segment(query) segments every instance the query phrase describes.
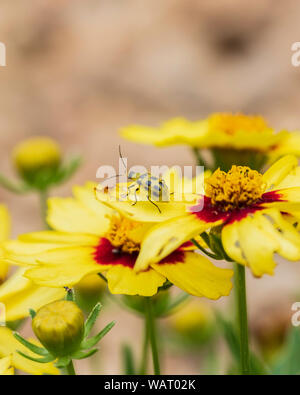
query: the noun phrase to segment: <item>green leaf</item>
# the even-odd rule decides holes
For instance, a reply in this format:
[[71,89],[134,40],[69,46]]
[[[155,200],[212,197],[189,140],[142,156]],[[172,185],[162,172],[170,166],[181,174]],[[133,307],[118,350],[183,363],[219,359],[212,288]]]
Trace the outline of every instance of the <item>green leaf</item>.
[[12,181],[7,178],[2,174],[0,174],[0,185],[11,192],[18,194],[23,194],[29,191],[31,188],[30,186],[24,183],[20,184],[18,184]]
[[271,370],[274,375],[300,375],[300,352],[299,354],[300,346],[300,330],[296,327],[292,327],[288,335],[286,344],[280,355],[274,364]]
[[97,303],[94,307],[92,311],[88,317],[85,323],[85,328],[84,337],[88,336],[90,333],[99,315],[102,305],[101,303]]
[[108,332],[112,329],[115,324],[114,320],[113,322],[109,323],[105,328],[92,338],[85,340],[81,343],[81,349],[89,349],[95,346]]
[[35,362],[42,363],[47,363],[51,362],[55,360],[55,357],[50,354],[49,355],[43,358],[35,358],[28,355],[18,350],[17,349],[18,354],[19,354],[25,358]]
[[93,349],[86,352],[82,351],[78,351],[72,354],[72,359],[76,359],[79,360],[87,358],[95,354],[98,350],[99,349]]
[[124,344],[126,345],[123,345],[121,350],[122,354],[122,359],[124,368],[124,374],[127,375],[134,375],[135,373],[135,366],[133,353],[131,348],[128,344]]
[[49,354],[49,353],[46,349],[39,347],[28,341],[21,336],[17,333],[14,333],[14,337],[23,345],[31,351],[35,353],[36,354],[43,356],[48,356]]
[[[235,329],[231,322],[227,321],[218,313],[216,313],[217,320],[223,331],[224,336],[227,344],[238,367],[240,363],[240,345],[239,338]],[[269,374],[269,371],[257,355],[250,351],[250,364],[251,374],[262,375]]]

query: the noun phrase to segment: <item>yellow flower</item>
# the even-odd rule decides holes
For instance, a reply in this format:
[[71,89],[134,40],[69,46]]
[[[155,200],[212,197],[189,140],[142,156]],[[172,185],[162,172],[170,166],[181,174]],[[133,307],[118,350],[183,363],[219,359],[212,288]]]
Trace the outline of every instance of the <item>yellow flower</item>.
[[0,359],[0,375],[14,375],[14,369],[12,366],[12,358],[13,357],[10,356]]
[[21,236],[18,240],[6,243],[6,259],[10,262],[19,265],[31,266],[25,273],[26,277],[43,286],[57,287],[77,285],[86,275],[104,272],[108,281],[108,286],[111,293],[118,294],[149,296],[156,294],[157,290],[167,279],[190,294],[216,299],[230,293],[232,270],[218,268],[204,257],[190,250],[190,244],[180,245],[152,267],[147,267],[145,271],[136,273],[133,269],[140,252],[140,247],[144,240],[146,232],[154,226],[153,222],[174,216],[176,202],[165,202],[165,210],[159,216],[156,209],[148,202],[140,202],[136,206],[136,210],[140,206],[146,207],[150,211],[143,213],[143,221],[136,221],[134,216],[124,215],[98,201],[95,192],[95,185],[89,183],[84,187],[74,187],[74,198],[54,198],[49,200],[48,222],[54,230],[34,233]]
[[[4,242],[3,241],[8,239],[10,235],[11,229],[11,219],[9,213],[7,209],[4,205],[0,205],[0,242]],[[0,284],[3,283],[6,277],[8,272],[9,266],[6,262],[2,261],[0,261]],[[2,251],[2,247],[0,245],[0,257],[3,255]]]
[[[20,355],[17,351],[18,350],[31,356],[35,356],[36,355],[29,351],[26,347],[19,343],[15,338],[12,331],[5,327],[0,327],[0,358],[11,357],[11,365],[15,368],[30,374],[37,375],[48,374],[55,375],[59,374],[58,368],[55,368],[53,363],[47,363],[43,364],[29,360]],[[37,341],[33,339],[28,339],[36,345],[41,345]]]
[[15,147],[13,153],[13,159],[18,170],[22,175],[40,170],[46,168],[54,168],[58,166],[61,160],[61,151],[59,145],[53,140],[49,138],[45,137],[34,137],[29,139],[22,142]]
[[216,113],[211,115],[206,119],[192,122],[182,118],[177,118],[169,120],[157,128],[144,126],[135,125],[126,127],[121,130],[121,135],[125,138],[135,142],[154,145],[163,147],[164,146],[179,144],[189,145],[193,147],[215,149],[244,150],[255,151],[267,154],[271,156],[273,160],[282,155],[289,154],[300,156],[300,133],[284,131],[277,132],[271,127],[267,123],[261,116],[254,116],[241,114],[221,113]]
[[299,222],[300,215],[300,184],[299,169],[296,158],[292,156],[286,156],[278,161],[266,171],[263,175],[246,167],[233,166],[230,172],[226,173],[217,170],[206,182],[206,193],[199,200],[197,204],[189,207],[189,212],[182,216],[158,224],[149,230],[145,236],[135,266],[135,271],[145,270],[149,266],[156,268],[157,263],[181,245],[195,236],[209,230],[214,231],[219,236],[226,254],[233,260],[243,265],[249,266],[255,276],[260,276],[266,273],[273,274],[275,265],[273,254],[277,253],[289,260],[296,261],[300,259],[300,235],[292,223]]
[[180,309],[180,310],[170,317],[170,323],[173,328],[178,332],[182,334],[190,334],[200,330],[200,329],[207,328],[211,326],[214,319],[214,315],[210,306],[197,300],[192,300]]

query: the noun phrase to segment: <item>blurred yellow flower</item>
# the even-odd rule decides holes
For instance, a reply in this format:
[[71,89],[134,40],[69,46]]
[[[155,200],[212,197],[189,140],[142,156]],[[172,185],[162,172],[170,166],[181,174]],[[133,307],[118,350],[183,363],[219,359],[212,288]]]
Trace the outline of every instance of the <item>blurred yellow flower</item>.
[[[15,338],[12,331],[8,328],[4,327],[0,327],[0,358],[9,357],[11,356],[11,365],[15,368],[30,374],[37,375],[41,375],[46,374],[55,375],[59,374],[59,370],[55,367],[53,363],[47,363],[43,364],[29,360],[20,355],[17,350],[32,356],[36,355],[27,350],[27,348],[18,342]],[[40,345],[40,343],[33,339],[28,339],[36,345]]]
[[0,375],[14,375],[14,369],[12,366],[12,358],[13,357],[10,356],[0,359]]
[[[157,290],[167,279],[190,294],[216,299],[230,293],[232,285],[230,280],[233,274],[231,270],[218,268],[204,257],[190,250],[190,244],[180,245],[152,267],[138,273],[133,270],[146,234],[155,225],[152,223],[174,216],[177,207],[175,202],[168,202],[163,206],[161,215],[157,215],[157,210],[148,202],[140,202],[136,206],[138,212],[140,206],[144,206],[142,221],[136,221],[135,216],[129,217],[98,201],[95,194],[95,185],[90,183],[83,187],[74,187],[75,198],[55,198],[49,199],[48,223],[55,230],[51,231],[38,232],[20,236],[18,241],[6,242],[6,259],[10,262],[19,265],[31,266],[25,273],[26,277],[43,286],[57,287],[77,285],[86,275],[104,272],[107,278],[110,292],[116,294],[121,294],[149,296],[156,294]],[[178,207],[183,210],[185,206],[181,202]]]
[[[207,119],[195,121],[189,121],[183,118],[176,118],[165,122],[160,126],[156,128],[139,125],[133,125],[120,129],[121,136],[134,142],[155,145],[160,147],[181,144],[199,148],[252,151],[266,154],[274,160],[280,156],[287,154],[292,154],[300,156],[300,132],[276,131],[266,123],[263,117],[250,115],[225,113],[215,113],[210,115]],[[232,151],[230,155],[235,155]]]
[[214,319],[214,315],[212,310],[209,305],[204,303],[199,300],[194,300],[190,301],[174,314],[170,317],[169,321],[172,327],[178,332],[182,334],[187,334],[193,333],[207,327],[211,326]]
[[34,137],[29,139],[22,142],[15,147],[13,151],[13,159],[17,169],[22,175],[43,169],[48,168],[54,168],[58,166],[61,160],[61,151],[59,146],[56,141],[47,137]]
[[195,236],[211,229],[218,238],[228,257],[240,264],[249,266],[255,276],[261,276],[266,273],[273,274],[275,266],[273,255],[277,253],[290,260],[295,261],[300,260],[300,235],[291,222],[291,218],[295,218],[293,222],[299,222],[300,204],[300,181],[298,163],[296,158],[292,156],[286,156],[278,161],[266,171],[263,175],[246,167],[235,166],[227,173],[217,170],[206,182],[205,194],[201,197],[196,205],[190,206],[189,211],[183,216],[166,221],[157,225],[149,230],[145,238],[135,265],[135,271],[144,270],[149,266],[156,268],[156,262],[160,261],[181,245]]

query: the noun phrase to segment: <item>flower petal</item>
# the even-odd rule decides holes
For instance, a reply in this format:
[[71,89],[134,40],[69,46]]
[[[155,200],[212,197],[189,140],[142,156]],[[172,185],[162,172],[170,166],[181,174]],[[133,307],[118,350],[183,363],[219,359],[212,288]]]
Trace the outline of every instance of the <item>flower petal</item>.
[[193,214],[189,214],[184,216],[172,219],[156,225],[150,229],[141,245],[141,249],[135,265],[135,270],[138,271],[145,270],[150,264],[158,262],[178,248],[183,244],[212,226],[212,223],[201,221]]
[[14,370],[12,366],[12,357],[10,354],[10,356],[0,359],[0,376],[3,375],[12,375],[14,374]]
[[147,199],[147,193],[143,191],[139,192],[137,195],[141,200],[136,201],[134,193],[130,193],[127,198],[126,190],[122,189],[128,184],[118,184],[117,189],[112,189],[107,193],[101,189],[97,189],[96,196],[99,201],[118,211],[123,215],[132,220],[138,222],[161,222],[174,217],[182,215],[186,212],[187,201],[176,202],[178,201],[156,201],[152,203]]
[[105,215],[97,215],[96,213],[85,206],[80,202],[72,198],[52,198],[48,200],[48,212],[47,221],[52,228],[62,232],[95,234],[100,236],[106,232],[109,226],[109,218],[105,217]]
[[[260,228],[255,215],[252,217],[249,216],[238,222],[238,226],[239,242],[244,256],[254,275],[259,277],[265,274],[273,275],[275,266],[273,255],[279,248],[279,243],[265,231]],[[230,252],[225,249],[226,253],[230,256]],[[245,262],[238,262],[243,264]]]
[[199,254],[191,252],[186,252],[184,255],[184,262],[160,263],[156,263],[151,265],[155,270],[167,278],[171,282],[188,293],[197,296],[210,298],[215,300],[223,296],[228,296],[232,288],[231,279],[233,275],[233,270],[219,268],[214,265],[205,257]]
[[292,224],[285,220],[282,214],[276,210],[266,210],[256,217],[260,227],[272,237],[274,238],[279,245],[277,252],[284,257],[290,260],[300,260],[300,235]]
[[282,158],[272,165],[263,175],[263,180],[266,185],[266,190],[272,190],[288,176],[291,171],[297,167],[298,163],[297,158],[291,155],[287,155]]
[[40,285],[50,287],[55,287],[72,286],[76,284],[87,275],[103,271],[107,269],[106,265],[99,265],[95,262],[94,257],[95,249],[91,247],[69,247],[48,251],[38,255],[36,259],[39,264],[27,270],[24,275],[28,278]]
[[138,295],[143,296],[151,296],[157,293],[157,289],[164,284],[166,279],[162,275],[151,269],[140,273],[136,273],[132,268],[118,265],[108,270],[107,274],[108,286],[111,293],[114,294]]
[[243,255],[243,251],[242,251],[239,239],[239,237],[238,222],[236,220],[235,222],[228,224],[223,227],[221,236],[222,238],[222,243],[226,253],[231,258],[235,261],[242,264],[247,265],[247,263]]
[[59,373],[58,369],[54,367],[54,363],[50,363],[40,364],[41,363],[31,361],[23,357],[16,352],[18,350],[23,352],[29,355],[33,356],[33,353],[16,340],[11,330],[5,327],[0,327],[0,357],[4,357],[12,355],[12,365],[16,368],[30,374],[37,375],[47,374],[54,375],[58,375]]
[[36,310],[43,306],[57,300],[63,299],[65,295],[65,290],[61,289],[41,287],[35,284],[23,276],[25,269],[22,268],[16,271],[0,288],[0,303],[5,304],[5,317],[7,322],[18,320],[29,316],[29,308]]

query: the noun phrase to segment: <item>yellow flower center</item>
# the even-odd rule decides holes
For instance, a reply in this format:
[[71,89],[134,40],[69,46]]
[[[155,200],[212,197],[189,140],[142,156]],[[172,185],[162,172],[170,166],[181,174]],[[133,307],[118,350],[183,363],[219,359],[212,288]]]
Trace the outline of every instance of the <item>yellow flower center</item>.
[[219,169],[214,172],[212,176],[207,179],[205,183],[205,191],[207,196],[211,198],[211,203],[214,205],[218,205],[222,210],[226,211],[251,205],[257,201],[261,196],[263,192],[263,182],[262,175],[256,171],[244,166],[235,166],[235,164],[227,174]]
[[138,223],[128,220],[127,218],[115,215],[111,217],[111,221],[110,228],[106,236],[106,237],[111,243],[115,247],[120,251],[127,253],[131,253],[135,251],[140,251],[140,244],[136,241],[133,240],[133,231],[138,227]]
[[239,131],[248,132],[263,132],[270,128],[262,116],[250,116],[242,114],[218,113],[209,116],[209,126],[212,131],[220,131],[226,134],[232,135]]

